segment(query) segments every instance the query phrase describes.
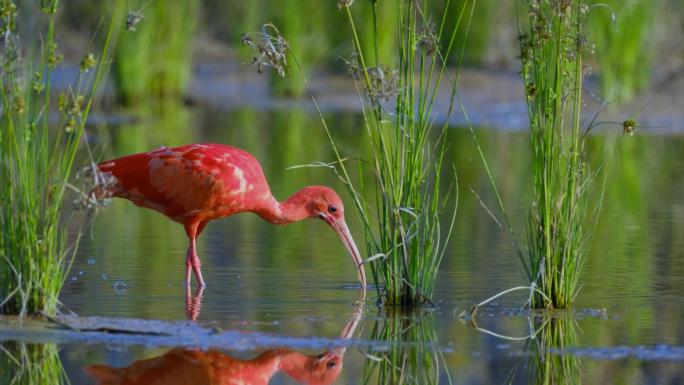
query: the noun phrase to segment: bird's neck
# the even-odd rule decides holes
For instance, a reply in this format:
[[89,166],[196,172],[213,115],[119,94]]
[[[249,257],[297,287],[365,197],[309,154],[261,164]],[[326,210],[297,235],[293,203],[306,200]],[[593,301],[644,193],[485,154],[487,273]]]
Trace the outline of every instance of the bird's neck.
[[279,224],[287,224],[300,221],[310,217],[310,212],[308,208],[309,203],[308,194],[304,191],[307,189],[302,189],[295,193],[286,200],[282,202],[278,201],[273,197],[264,204],[261,209],[257,211],[257,214],[270,223]]
[[264,352],[249,362],[254,368],[258,368],[260,374],[267,376],[270,378],[278,371],[282,371],[295,379],[301,379],[306,378],[308,368],[310,370],[307,364],[311,359],[309,356],[287,349],[271,349]]
[[297,381],[302,381],[307,379],[307,377],[311,375],[311,365],[309,365],[312,357],[293,351],[289,351],[281,356],[278,368]]

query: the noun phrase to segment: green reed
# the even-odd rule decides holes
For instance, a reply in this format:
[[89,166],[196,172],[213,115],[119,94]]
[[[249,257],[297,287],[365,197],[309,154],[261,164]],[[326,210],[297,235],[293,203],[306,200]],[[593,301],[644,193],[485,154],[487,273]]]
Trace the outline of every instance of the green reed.
[[524,12],[526,25],[520,35],[520,48],[522,63],[522,75],[526,92],[532,150],[532,163],[534,194],[528,228],[528,242],[529,252],[526,268],[529,278],[546,296],[535,293],[530,304],[534,307],[566,308],[572,303],[579,289],[579,278],[586,252],[586,232],[584,221],[588,211],[588,188],[593,176],[588,172],[584,151],[584,134],[580,129],[581,121],[584,36],[583,23],[588,7],[581,1],[528,0]]
[[[136,0],[126,3],[131,7],[127,17],[127,31],[120,37],[115,54],[113,72],[118,97],[121,102],[131,105],[150,98],[176,98],[181,97],[189,82],[192,63],[192,41],[198,23],[200,0],[155,1]],[[109,8],[120,8],[123,2],[116,2]]]
[[536,320],[537,324],[548,321],[546,325],[537,336],[536,342],[533,342],[531,361],[534,361],[529,366],[533,373],[534,384],[541,385],[566,384],[582,384],[582,370],[580,357],[563,351],[565,349],[577,346],[577,326],[574,319],[568,316],[561,316],[547,320]]
[[[354,49],[353,55],[346,63],[354,78],[361,102],[366,132],[370,143],[370,160],[358,163],[359,176],[356,185],[350,176],[350,167],[343,162],[328,127],[324,124],[338,158],[341,177],[347,185],[363,225],[370,268],[382,301],[390,305],[419,305],[430,301],[438,270],[455,220],[456,204],[446,229],[441,227],[440,218],[449,194],[442,191],[443,160],[447,145],[444,137],[455,100],[456,84],[454,80],[449,111],[440,130],[434,127],[432,110],[440,84],[448,79],[444,58],[449,56],[455,45],[456,30],[461,27],[470,5],[466,4],[457,16],[444,12],[434,25],[430,23],[428,1],[410,1],[396,0],[394,4],[397,15],[396,47],[390,58],[364,54],[362,38],[377,42],[379,26],[372,29],[373,34],[362,35],[358,34],[357,21],[349,7],[374,6],[375,1],[352,3],[348,1],[340,1],[339,6],[349,21]],[[375,183],[364,184],[362,176],[366,166],[375,177]],[[445,29],[447,17],[456,17],[458,22],[452,30]],[[438,43],[444,38],[451,42],[443,53]],[[453,196],[457,197],[457,186],[453,186]],[[397,68],[386,65],[393,62],[397,63]]]
[[537,317],[530,323],[538,331],[533,338],[528,340],[526,347],[530,350],[526,358],[521,359],[520,363],[513,367],[508,376],[507,383],[511,384],[519,382],[519,373],[531,384],[540,385],[554,385],[559,384],[578,385],[582,384],[582,371],[581,358],[564,350],[568,348],[576,347],[578,342],[576,321],[571,314],[558,314],[547,316]]
[[613,102],[625,102],[630,100],[634,97],[636,92],[645,88],[650,80],[652,49],[652,33],[656,18],[656,13],[661,1],[631,0],[595,0],[587,21],[591,31],[590,38],[595,47],[603,99]]
[[[434,385],[445,383],[452,384],[443,355],[439,347],[432,314],[424,311],[420,311],[409,314],[403,314],[395,312],[375,321],[371,331],[370,338],[374,341],[380,341],[388,346],[387,350],[376,351],[372,350],[366,353],[366,358],[363,368],[363,384]],[[442,371],[446,371],[446,379],[442,378]]]
[[55,344],[27,344],[18,342],[0,343],[0,383],[5,384],[19,385],[68,384],[69,380],[65,372],[59,356],[59,350]]
[[[66,226],[62,221],[75,158],[83,139],[86,120],[99,86],[105,78],[108,60],[100,58],[109,58],[116,24],[123,25],[122,15],[113,15],[100,55],[86,54],[81,62],[80,72],[74,83],[59,95],[56,102],[52,98],[52,72],[62,59],[55,41],[55,23],[58,0],[40,2],[42,12],[26,7],[20,9],[10,0],[1,0],[0,5],[0,30],[3,42],[0,54],[0,74],[2,81],[0,88],[0,101],[2,108],[0,121],[0,247],[0,312],[24,315],[40,311],[52,313],[57,309],[59,295],[75,244],[68,244]],[[46,18],[45,31],[32,31],[27,41],[22,41],[16,30],[20,11]]]

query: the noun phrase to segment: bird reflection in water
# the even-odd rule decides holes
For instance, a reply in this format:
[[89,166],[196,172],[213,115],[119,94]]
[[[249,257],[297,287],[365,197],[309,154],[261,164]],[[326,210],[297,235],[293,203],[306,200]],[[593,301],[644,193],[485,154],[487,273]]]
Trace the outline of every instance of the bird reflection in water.
[[[276,373],[283,372],[293,379],[303,384],[312,385],[332,384],[338,377],[343,365],[343,358],[347,347],[336,347],[317,355],[308,355],[284,348],[269,349],[251,360],[242,360],[215,350],[205,351],[194,349],[177,348],[157,357],[138,361],[125,368],[116,368],[104,365],[94,365],[83,368],[86,373],[99,381],[98,385],[179,385],[183,384],[204,385],[228,385],[232,384],[251,385],[266,385]],[[352,316],[340,334],[341,339],[351,339],[362,317],[363,307],[362,303],[356,307]]]

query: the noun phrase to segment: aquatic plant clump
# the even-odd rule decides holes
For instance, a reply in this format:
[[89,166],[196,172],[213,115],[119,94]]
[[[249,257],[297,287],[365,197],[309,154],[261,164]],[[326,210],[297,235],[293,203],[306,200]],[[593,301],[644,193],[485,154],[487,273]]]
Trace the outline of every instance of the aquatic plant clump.
[[[0,74],[2,81],[0,88],[0,101],[2,108],[0,117],[0,183],[0,313],[21,314],[40,312],[54,313],[57,309],[59,293],[69,266],[70,258],[77,244],[68,244],[66,228],[61,220],[65,218],[63,210],[70,190],[78,189],[69,183],[77,154],[82,142],[85,124],[95,95],[105,76],[115,24],[118,19],[114,14],[100,54],[85,53],[80,63],[80,72],[74,83],[57,97],[57,103],[53,102],[51,73],[63,58],[54,40],[57,0],[41,2],[41,16],[47,19],[47,30],[42,34],[34,34],[35,38],[24,42],[20,38],[17,27],[19,9],[10,1],[1,1],[0,21],[3,43],[0,49]],[[29,60],[23,53],[33,50],[37,59]],[[98,202],[91,200],[84,205],[91,208]],[[59,117],[57,122],[51,121],[51,115]],[[31,12],[28,5],[22,11]]]
[[528,0],[526,4],[526,24],[519,38],[523,77],[527,102],[532,150],[534,185],[534,199],[531,209],[528,230],[528,242],[529,252],[526,267],[530,280],[544,295],[535,293],[531,301],[531,307],[567,308],[573,301],[579,289],[579,277],[586,254],[587,234],[584,221],[589,210],[588,189],[593,176],[586,163],[583,143],[585,134],[580,131],[581,122],[583,62],[582,58],[585,42],[583,26],[588,7],[578,0]]
[[[453,226],[457,204],[445,229],[441,226],[440,217],[445,208],[448,195],[442,191],[443,158],[447,145],[444,141],[446,122],[440,129],[434,129],[432,110],[441,81],[447,78],[445,61],[454,46],[456,33],[470,4],[466,1],[458,17],[454,30],[445,30],[448,13],[444,12],[436,27],[430,22],[428,1],[396,1],[394,5],[397,16],[396,45],[391,57],[381,57],[377,48],[374,55],[364,55],[362,39],[370,40],[372,45],[378,44],[378,28],[373,28],[373,34],[363,36],[358,33],[357,22],[349,7],[375,6],[375,2],[339,2],[339,7],[348,20],[352,36],[354,51],[351,59],[344,61],[352,75],[362,103],[365,128],[370,142],[370,160],[358,164],[360,181],[365,167],[369,167],[376,180],[373,184],[354,183],[346,166],[339,154],[329,130],[325,127],[338,158],[340,174],[352,195],[363,226],[369,258],[364,263],[369,265],[378,287],[381,302],[391,305],[420,305],[430,302],[437,274]],[[457,84],[454,80],[450,108],[454,105]],[[444,39],[450,42],[443,53],[438,43]],[[384,63],[397,63],[395,68]],[[453,197],[457,197],[457,186]]]

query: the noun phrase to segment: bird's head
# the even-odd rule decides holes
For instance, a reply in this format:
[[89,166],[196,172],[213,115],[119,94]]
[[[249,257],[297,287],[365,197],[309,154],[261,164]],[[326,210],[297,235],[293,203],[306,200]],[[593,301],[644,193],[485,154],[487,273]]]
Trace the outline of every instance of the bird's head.
[[310,385],[325,385],[332,384],[338,377],[341,371],[343,363],[343,356],[330,350],[322,354],[316,355],[306,355],[293,351],[274,351],[279,358],[279,363],[280,369],[299,383]]
[[302,196],[307,214],[308,218],[319,218],[328,224],[337,234],[347,249],[352,258],[357,271],[359,280],[362,288],[365,292],[366,282],[365,271],[363,265],[363,261],[344,219],[344,206],[340,197],[333,189],[325,186],[309,186],[302,190],[297,194]]

